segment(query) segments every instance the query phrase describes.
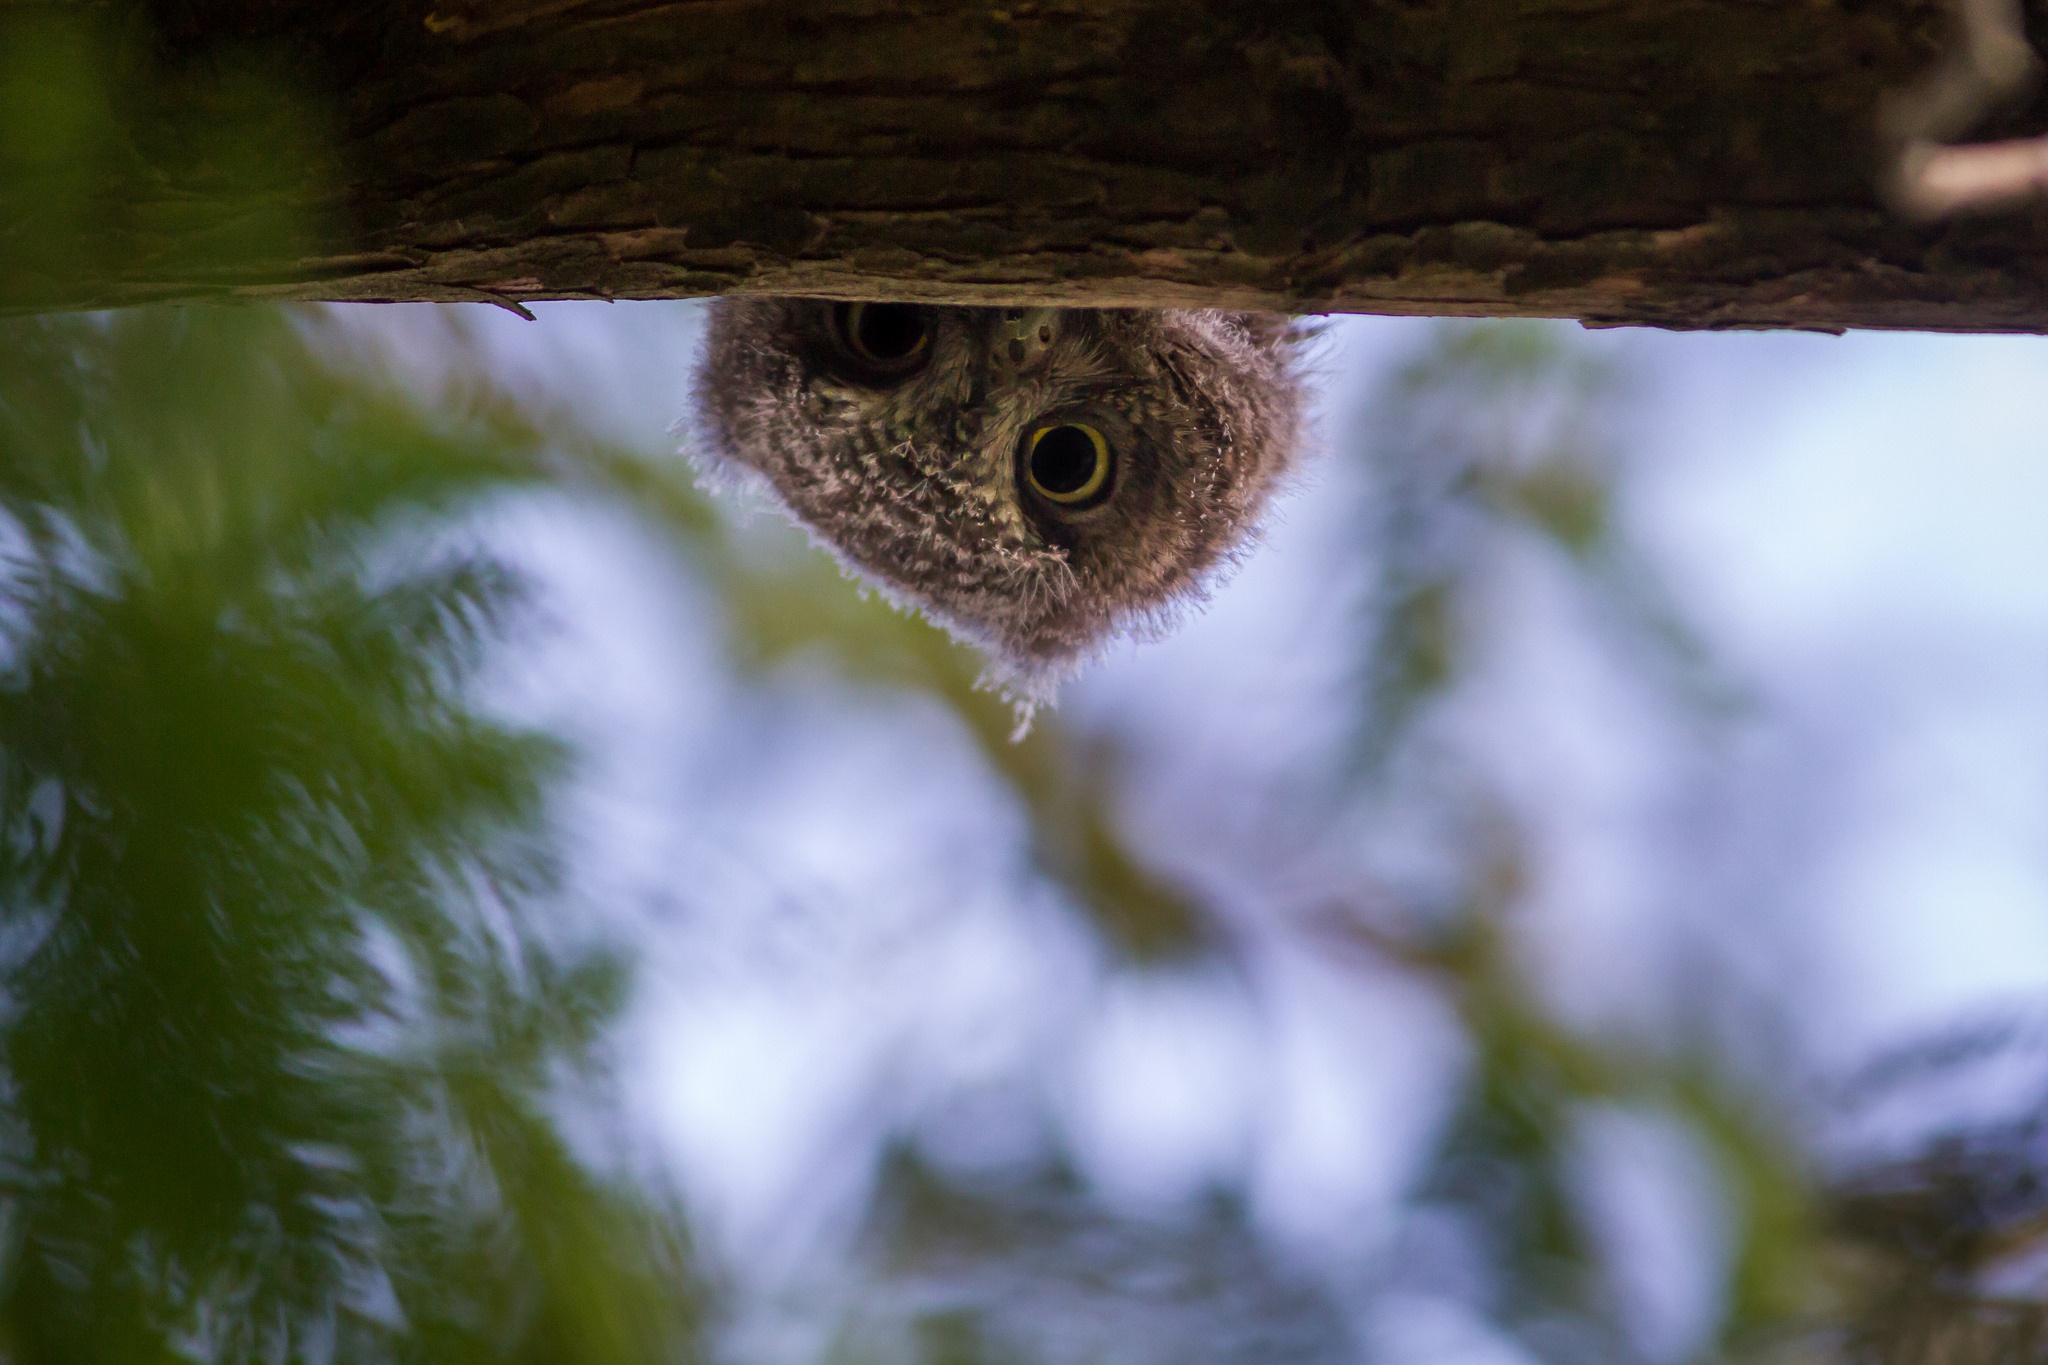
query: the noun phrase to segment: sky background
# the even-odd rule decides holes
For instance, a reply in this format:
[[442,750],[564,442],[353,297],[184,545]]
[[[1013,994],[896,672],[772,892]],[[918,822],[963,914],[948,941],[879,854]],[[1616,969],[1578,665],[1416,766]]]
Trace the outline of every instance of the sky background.
[[[1170,640],[1121,645],[1060,694],[1059,722],[1116,745],[1119,828],[1149,864],[1218,908],[1232,951],[1223,958],[1148,967],[1115,960],[1030,863],[1028,818],[957,716],[930,697],[848,680],[828,659],[796,657],[761,680],[741,676],[722,640],[721,604],[665,541],[629,515],[557,497],[506,504],[488,532],[539,575],[545,631],[500,670],[495,703],[565,729],[588,756],[566,799],[580,897],[635,939],[642,973],[619,1053],[642,1130],[628,1146],[677,1175],[705,1241],[753,1305],[732,1329],[737,1358],[788,1359],[817,1347],[832,1271],[859,1233],[883,1150],[906,1142],[940,1169],[973,1173],[1057,1148],[1104,1205],[1142,1223],[1234,1188],[1263,1238],[1336,1283],[1413,1244],[1395,1218],[1471,1058],[1446,1002],[1408,977],[1333,954],[1302,909],[1361,864],[1396,882],[1430,843],[1387,812],[1338,813],[1335,842],[1300,825],[1298,798],[1337,770],[1358,669],[1356,620],[1371,586],[1355,564],[1375,385],[1439,325],[1422,319],[1339,318],[1316,352],[1317,454],[1275,509],[1263,545]],[[1443,740],[1537,831],[1539,872],[1515,921],[1516,943],[1554,1014],[1582,1030],[1658,1030],[1710,977],[1721,1008],[1754,1009],[1784,1074],[1825,1085],[1917,1035],[2011,1011],[2039,1015],[2048,966],[2048,338],[1594,332],[1558,325],[1618,370],[1619,517],[1737,703],[1717,721],[1682,715],[1627,665],[1614,631],[1540,552],[1506,541],[1488,559],[1486,652],[1444,705]],[[1586,1199],[1639,1345],[1650,1359],[1686,1359],[1720,1311],[1731,1214],[1697,1145],[1653,1112],[1588,1111],[1576,1135]],[[463,313],[505,383],[635,445],[672,450],[682,438],[700,307],[684,304],[540,305],[536,324],[485,307]],[[1366,1333],[1390,1359],[1524,1359],[1445,1294],[1429,1287],[1382,1297]],[[395,306],[356,316],[432,371],[445,314]],[[1305,840],[1278,879],[1271,851]]]

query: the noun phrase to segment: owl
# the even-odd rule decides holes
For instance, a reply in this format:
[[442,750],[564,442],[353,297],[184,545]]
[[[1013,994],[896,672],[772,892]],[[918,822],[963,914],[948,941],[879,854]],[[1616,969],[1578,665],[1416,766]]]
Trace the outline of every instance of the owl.
[[1019,697],[1039,696],[1118,634],[1159,629],[1199,596],[1205,579],[1243,546],[1300,446],[1303,406],[1295,326],[1284,316],[1216,311],[968,308],[744,296],[715,301],[693,391],[701,458],[715,470],[751,471],[811,534],[894,601],[924,614],[984,651],[996,679]]

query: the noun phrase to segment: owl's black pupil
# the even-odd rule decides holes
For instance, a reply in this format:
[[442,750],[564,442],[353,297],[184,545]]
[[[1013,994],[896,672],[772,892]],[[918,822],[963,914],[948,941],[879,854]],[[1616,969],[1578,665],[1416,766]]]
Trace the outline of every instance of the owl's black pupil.
[[925,329],[922,311],[918,306],[901,304],[869,304],[860,310],[856,324],[856,341],[860,349],[875,360],[885,362],[903,360],[913,354],[923,341]]
[[1047,431],[1033,446],[1031,456],[1031,475],[1041,488],[1054,495],[1072,494],[1086,486],[1095,475],[1099,455],[1094,442],[1083,428],[1065,424]]

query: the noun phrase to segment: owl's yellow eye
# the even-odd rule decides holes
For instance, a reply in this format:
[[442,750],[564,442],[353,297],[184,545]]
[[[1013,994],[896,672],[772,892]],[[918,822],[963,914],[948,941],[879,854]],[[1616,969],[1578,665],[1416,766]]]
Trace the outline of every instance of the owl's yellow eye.
[[928,311],[918,305],[886,303],[853,303],[837,305],[833,319],[841,342],[849,353],[864,366],[882,375],[903,375],[922,364],[930,343],[931,329]]
[[1062,507],[1078,507],[1097,501],[1107,492],[1113,464],[1111,447],[1100,430],[1084,423],[1067,423],[1038,428],[1029,436],[1026,454],[1026,480],[1033,492]]

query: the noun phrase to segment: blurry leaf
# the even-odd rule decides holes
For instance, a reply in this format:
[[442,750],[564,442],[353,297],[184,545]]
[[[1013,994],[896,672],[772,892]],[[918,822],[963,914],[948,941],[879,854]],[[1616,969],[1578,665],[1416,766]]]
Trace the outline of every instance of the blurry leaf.
[[386,376],[337,368],[316,317],[252,310],[33,320],[0,328],[0,539],[10,590],[0,644],[0,964],[8,1013],[0,1035],[0,1182],[8,1228],[0,1286],[0,1341],[22,1360],[392,1358],[619,1362],[675,1359],[691,1350],[693,1312],[679,1222],[594,1179],[563,1147],[545,1109],[561,1068],[584,1059],[620,995],[618,966],[537,932],[554,877],[539,807],[560,748],[472,711],[464,687],[521,596],[509,571],[437,529],[483,495],[543,476],[543,439],[503,399],[429,412]]
[[[1369,704],[1370,713],[1379,723],[1370,731],[1378,749],[1400,734],[1422,704],[1439,693],[1458,675],[1461,644],[1454,585],[1444,579],[1424,579],[1408,584],[1400,595],[1387,602],[1377,646],[1382,659],[1373,670],[1375,682]],[[1383,751],[1371,756],[1384,760]]]
[[1568,460],[1552,460],[1532,468],[1510,483],[1505,493],[1510,507],[1574,554],[1584,555],[1594,550],[1608,532],[1607,509],[1609,490],[1595,472]]

